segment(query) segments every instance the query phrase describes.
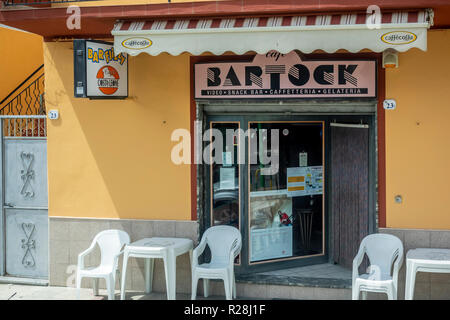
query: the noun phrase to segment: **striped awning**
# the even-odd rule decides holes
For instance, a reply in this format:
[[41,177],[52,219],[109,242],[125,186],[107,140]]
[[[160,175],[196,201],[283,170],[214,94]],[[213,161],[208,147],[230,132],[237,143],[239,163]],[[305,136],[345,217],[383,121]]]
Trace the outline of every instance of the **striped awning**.
[[432,25],[433,11],[429,9],[418,11],[384,13],[379,16],[364,14],[291,15],[281,16],[236,18],[175,19],[140,21],[117,21],[112,31],[116,53],[124,52],[134,56],[144,51],[152,56],[165,52],[176,56],[186,51],[196,56],[208,51],[217,55],[229,51],[239,55],[251,51],[263,54],[271,50],[276,50],[281,53],[287,53],[293,50],[310,53],[316,50],[322,50],[329,53],[342,49],[352,52],[358,52],[364,49],[368,49],[374,52],[381,52],[387,49],[394,49],[402,52],[414,47],[427,51],[427,29]]

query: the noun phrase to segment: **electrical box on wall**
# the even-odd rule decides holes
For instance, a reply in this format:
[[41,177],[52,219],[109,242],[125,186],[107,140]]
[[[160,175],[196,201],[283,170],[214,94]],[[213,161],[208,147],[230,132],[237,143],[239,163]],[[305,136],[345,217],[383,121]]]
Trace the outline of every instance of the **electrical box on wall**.
[[86,94],[86,75],[85,68],[86,70],[85,53],[85,40],[73,40],[74,64],[74,96],[79,98],[83,98],[87,97]]
[[398,68],[398,55],[397,51],[390,49],[383,51],[382,61],[383,67],[384,68]]
[[124,54],[115,55],[113,44],[104,41],[84,40],[73,40],[74,62],[74,95],[76,98],[109,99],[126,98],[128,95],[128,56]]

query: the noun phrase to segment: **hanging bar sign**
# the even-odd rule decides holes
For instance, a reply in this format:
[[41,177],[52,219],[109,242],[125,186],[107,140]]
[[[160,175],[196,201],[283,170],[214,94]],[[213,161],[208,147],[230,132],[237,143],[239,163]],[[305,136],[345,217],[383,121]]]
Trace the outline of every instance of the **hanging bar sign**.
[[121,53],[115,56],[113,44],[101,41],[81,40],[74,40],[74,93],[75,97],[84,97],[101,99],[116,98],[124,98],[128,96],[128,55]]
[[284,55],[273,50],[263,55],[256,55],[252,62],[204,63],[195,64],[195,99],[256,99],[279,98],[376,98],[376,60],[358,60],[330,61],[326,60],[314,61],[302,61],[299,55],[294,51]]

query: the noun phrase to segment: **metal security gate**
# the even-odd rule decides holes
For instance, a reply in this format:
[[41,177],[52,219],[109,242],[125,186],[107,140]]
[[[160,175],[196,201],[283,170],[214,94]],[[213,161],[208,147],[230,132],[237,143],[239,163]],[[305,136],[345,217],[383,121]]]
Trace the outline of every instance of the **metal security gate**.
[[1,199],[1,260],[0,271],[2,276],[38,279],[48,279],[48,200],[47,177],[47,144],[46,115],[42,116],[1,116],[1,180],[2,186],[0,195]]

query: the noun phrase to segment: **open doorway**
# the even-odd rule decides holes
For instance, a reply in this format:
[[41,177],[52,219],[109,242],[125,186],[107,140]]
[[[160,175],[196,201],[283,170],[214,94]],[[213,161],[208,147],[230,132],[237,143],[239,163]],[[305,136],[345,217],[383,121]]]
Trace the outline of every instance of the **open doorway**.
[[[341,116],[319,115],[310,116],[252,115],[216,115],[207,117],[207,128],[212,131],[209,141],[215,141],[213,135],[222,134],[224,144],[219,148],[208,148],[211,163],[206,166],[205,184],[206,197],[204,227],[221,224],[230,224],[240,229],[243,237],[243,247],[236,266],[237,273],[259,272],[332,262],[348,266],[349,258],[353,259],[355,246],[359,245],[360,237],[369,233],[374,224],[375,206],[375,146],[372,116]],[[350,131],[343,135],[339,129],[344,128],[333,125],[336,121],[353,124],[364,124],[365,134],[360,138],[360,131]],[[346,209],[358,203],[362,204],[351,212]],[[226,143],[231,131],[232,143]],[[349,192],[353,188],[359,189],[359,193]],[[358,167],[358,179],[354,178]],[[219,164],[213,160],[222,159]]]

